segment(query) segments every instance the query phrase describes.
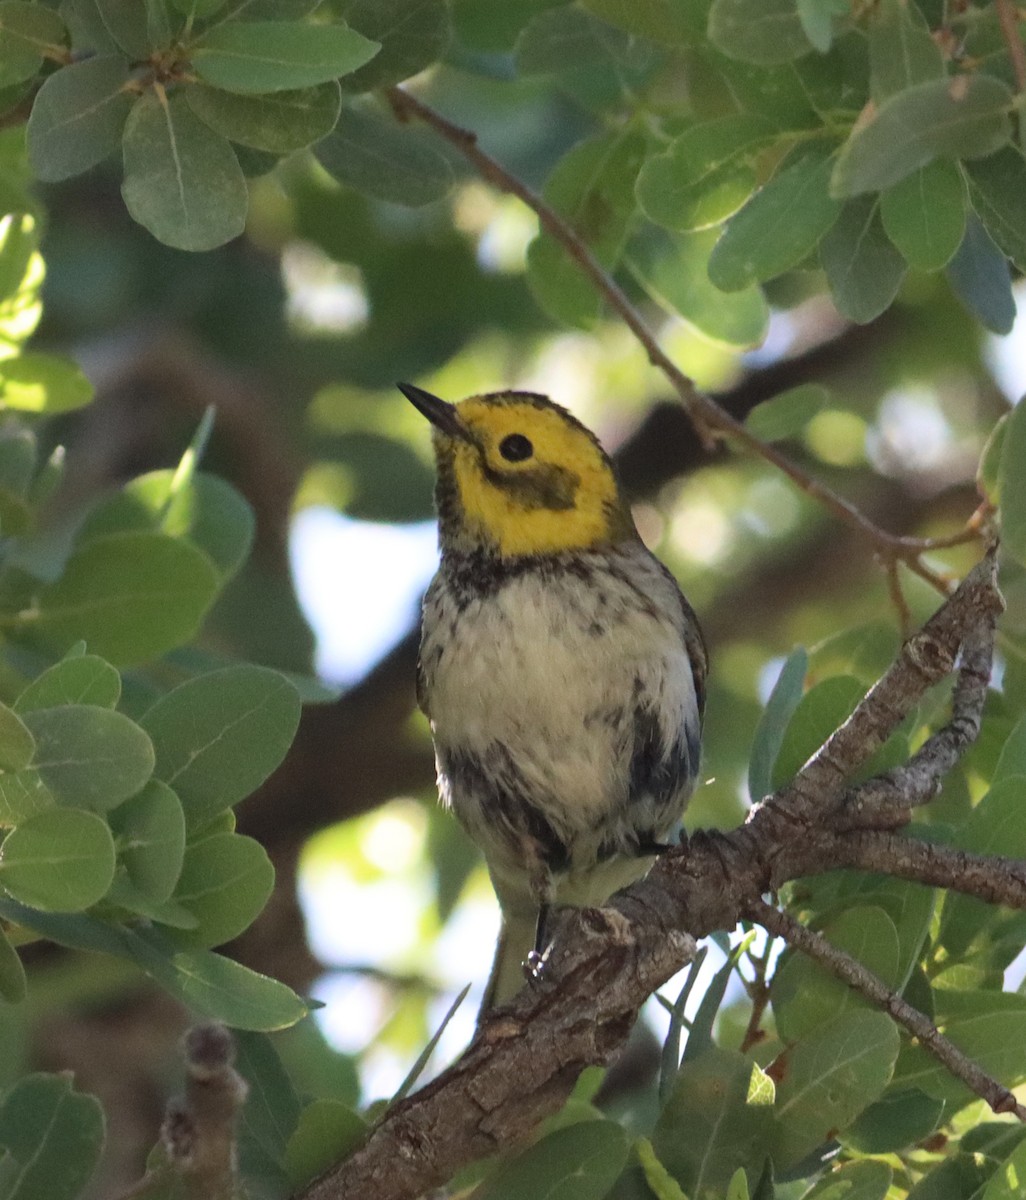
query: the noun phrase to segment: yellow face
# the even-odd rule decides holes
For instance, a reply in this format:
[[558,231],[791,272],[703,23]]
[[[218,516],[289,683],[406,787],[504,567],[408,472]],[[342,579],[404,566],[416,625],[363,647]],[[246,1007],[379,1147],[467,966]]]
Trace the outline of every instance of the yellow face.
[[[440,474],[439,497],[443,539],[470,545],[486,545],[504,556],[550,553],[613,544],[635,534],[628,508],[620,496],[610,462],[592,435],[566,412],[543,397],[525,393],[500,393],[471,398],[451,409],[459,422],[451,426],[455,433],[436,427],[434,436]],[[447,515],[445,500],[448,473],[457,494]]]

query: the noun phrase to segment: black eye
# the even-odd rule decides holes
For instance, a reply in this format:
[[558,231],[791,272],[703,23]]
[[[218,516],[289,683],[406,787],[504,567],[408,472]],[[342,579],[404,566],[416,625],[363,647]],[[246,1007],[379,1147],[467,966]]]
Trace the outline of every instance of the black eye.
[[524,461],[533,455],[533,445],[527,437],[518,433],[507,435],[499,444],[499,452],[507,461],[516,462]]

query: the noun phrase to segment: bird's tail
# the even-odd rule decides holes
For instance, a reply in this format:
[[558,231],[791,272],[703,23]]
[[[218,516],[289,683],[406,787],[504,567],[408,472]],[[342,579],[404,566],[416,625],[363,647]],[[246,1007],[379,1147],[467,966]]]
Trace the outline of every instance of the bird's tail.
[[511,1000],[525,983],[523,964],[534,948],[537,920],[533,913],[504,915],[491,971],[478,1017],[479,1023],[490,1010]]

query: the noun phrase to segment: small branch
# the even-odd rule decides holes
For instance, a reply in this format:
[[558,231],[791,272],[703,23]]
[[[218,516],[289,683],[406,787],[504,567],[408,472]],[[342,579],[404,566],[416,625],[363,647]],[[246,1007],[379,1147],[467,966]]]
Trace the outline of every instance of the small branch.
[[766,1038],[761,1023],[770,999],[770,989],[767,981],[767,977],[772,939],[770,937],[762,954],[757,957],[748,954],[755,968],[755,977],[750,983],[746,983],[746,989],[752,1002],[752,1009],[739,1050],[743,1054]]
[[760,899],[748,904],[748,915],[769,931],[805,953],[842,982],[855,989],[899,1023],[955,1076],[999,1114],[1012,1113],[1021,1121],[1026,1122],[1026,1110],[1010,1091],[986,1073],[944,1036],[926,1016],[910,1005],[856,959],[835,947],[822,935],[803,926],[788,914],[772,907]]
[[948,589],[944,579],[918,561],[922,552],[974,541],[980,534],[970,523],[953,535],[938,539],[904,537],[891,534],[865,517],[857,507],[809,474],[771,444],[761,440],[712,399],[699,391],[663,350],[636,307],[571,226],[543,198],[479,147],[477,134],[454,123],[405,90],[394,86],[385,93],[398,119],[416,118],[429,126],[454,147],[474,166],[480,176],[502,192],[516,197],[535,213],[542,228],[557,241],[636,337],[652,365],[661,371],[675,390],[707,448],[715,437],[727,436],[779,469],[801,490],[815,499],[836,517],[857,530],[875,545],[884,561],[902,560],[944,595]]
[[1019,34],[1019,17],[1014,0],[996,0],[996,8],[1002,35],[1007,45],[1016,78],[1017,90],[1021,92],[1026,91],[1026,52]]

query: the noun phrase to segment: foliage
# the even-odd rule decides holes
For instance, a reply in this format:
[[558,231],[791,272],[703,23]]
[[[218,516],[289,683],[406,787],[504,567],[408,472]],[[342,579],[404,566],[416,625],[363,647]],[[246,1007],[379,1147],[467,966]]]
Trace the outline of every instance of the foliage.
[[[736,353],[825,312],[855,324],[898,319],[902,336],[822,383],[798,376],[750,414],[746,428],[890,526],[930,535],[951,531],[917,427],[889,443],[894,405],[928,392],[919,416],[979,467],[983,526],[1001,520],[1008,613],[1000,635],[1001,668],[979,744],[921,816],[920,837],[1026,859],[1021,803],[1026,772],[1026,409],[998,418],[980,332],[1008,333],[1016,316],[1012,274],[1026,270],[1026,185],[1021,30],[1002,26],[1002,4],[891,0],[530,0],[0,0],[0,816],[0,995],[11,1014],[46,999],[33,949],[44,943],[99,955],[114,979],[148,977],[194,1014],[231,1025],[249,1092],[239,1132],[241,1173],[256,1196],[286,1196],[355,1147],[366,1132],[349,1059],[330,1054],[292,989],[216,951],[255,922],[274,886],[267,850],[235,827],[234,809],[280,765],[296,731],[310,648],[289,584],[261,577],[252,506],[208,462],[209,420],[106,493],[62,510],[63,440],[85,429],[94,387],[64,351],[78,340],[158,312],[223,357],[262,374],[280,401],[282,436],[306,463],[295,504],[331,503],[353,516],[400,522],[429,515],[430,473],[413,419],[382,391],[396,376],[430,376],[447,395],[530,380],[554,344],[587,417],[639,418],[655,385],[567,245],[479,188],[455,134],[441,139],[403,113],[389,89],[426,70],[417,90],[532,183],[703,386],[725,390],[738,378]],[[659,1080],[601,1110],[587,1088],[517,1158],[467,1169],[486,1197],[840,1200],[1003,1200],[1021,1189],[1025,1136],[1018,1124],[985,1118],[980,1101],[892,1022],[799,954],[743,935],[710,983],[676,1005]],[[966,568],[966,547],[933,545],[926,558],[890,559],[890,589],[870,571],[865,542],[829,561],[827,515],[761,460],[714,462],[684,483],[655,465],[639,493],[663,554],[722,643],[712,682],[706,757],[713,779],[692,804],[694,822],[727,824],[793,774],[886,667],[905,624],[936,604],[923,579]],[[788,911],[869,967],[1003,1084],[1026,1085],[1026,998],[1004,981],[1026,938],[1023,914],[877,877],[836,872],[788,885]],[[9,1070],[0,1107],[0,1196],[73,1198],[88,1184],[104,1145],[103,1109],[62,1075]],[[432,819],[434,908],[418,932],[428,944],[473,884],[473,860],[449,824]],[[334,329],[312,310],[285,322],[279,256],[293,305],[320,283],[361,293],[371,315]],[[429,986],[410,988],[378,1039],[414,1054],[432,1025]],[[872,771],[903,761],[943,720],[945,695],[935,695],[877,754]],[[352,873],[371,885],[388,872],[363,855],[356,826],[337,835]],[[771,609],[778,561],[808,585],[784,612]],[[771,691],[759,679],[772,658],[784,662]],[[552,325],[591,332],[587,351]],[[213,465],[230,476],[237,444]],[[295,1024],[293,1042],[265,1036]]]

